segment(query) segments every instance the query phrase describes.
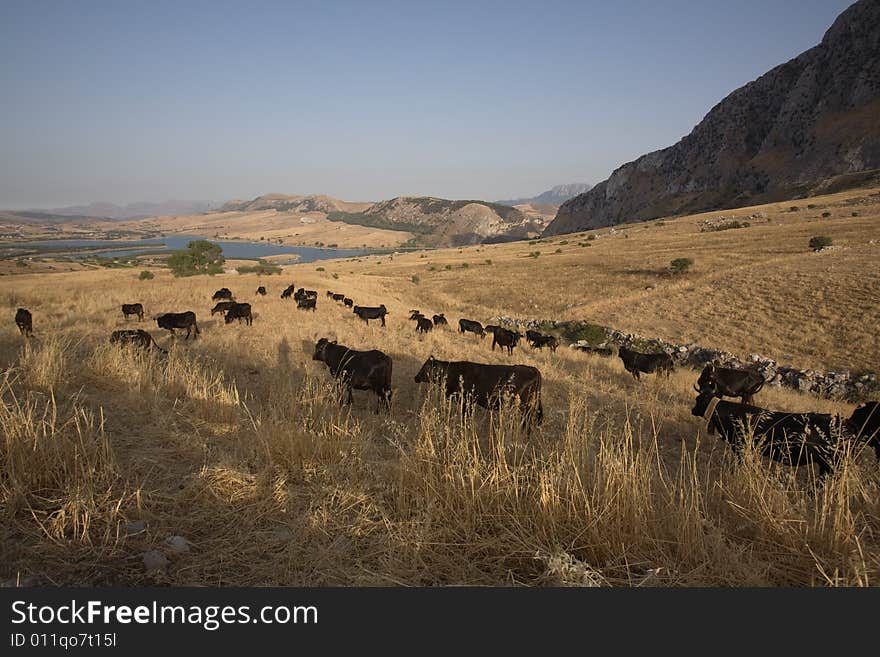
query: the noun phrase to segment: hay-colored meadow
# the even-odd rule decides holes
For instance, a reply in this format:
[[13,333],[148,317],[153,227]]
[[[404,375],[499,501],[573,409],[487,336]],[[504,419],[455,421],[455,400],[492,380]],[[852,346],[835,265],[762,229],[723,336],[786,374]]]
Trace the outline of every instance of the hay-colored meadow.
[[[177,279],[157,268],[155,280],[139,281],[136,269],[7,276],[0,279],[0,387],[3,439],[0,466],[0,574],[5,580],[32,577],[45,584],[186,585],[874,585],[880,575],[880,468],[872,450],[842,449],[834,476],[819,482],[809,468],[794,470],[749,453],[740,461],[690,413],[696,371],[680,369],[668,379],[645,376],[638,384],[615,358],[592,357],[563,346],[554,354],[520,345],[511,356],[489,349],[490,341],[454,330],[460,316],[485,321],[494,315],[585,320],[673,340],[691,340],[743,354],[760,353],[795,366],[879,370],[880,194],[864,190],[795,202],[655,222],[547,240],[295,265],[272,277],[226,275]],[[512,411],[464,413],[433,387],[415,384],[413,377],[429,354],[447,359],[535,365],[542,373],[545,422],[527,438]],[[353,405],[340,407],[325,365],[311,359],[315,339],[326,336],[357,349],[379,348],[394,358],[392,412],[375,414],[376,396],[356,390]],[[765,387],[755,399],[764,408],[850,414],[850,403]],[[252,327],[210,316],[211,293],[225,285],[254,307]],[[149,355],[107,344],[112,329],[147,328],[170,355]],[[159,330],[150,315],[194,309],[203,334],[188,341]],[[387,304],[389,325],[364,324],[324,291],[344,292],[361,305]],[[420,337],[407,317],[411,308],[446,313],[451,326]],[[304,312],[278,295],[288,283],[319,290],[317,312]],[[757,214],[748,228],[700,233],[700,219]],[[22,339],[11,319],[19,305],[33,312],[35,338]],[[156,548],[169,556],[167,567],[147,573],[141,555]],[[813,254],[806,244],[815,233],[832,236],[837,249]],[[665,273],[670,259],[693,257],[693,271],[680,277]],[[143,302],[147,321],[123,320],[120,305]],[[190,550],[177,554],[164,543],[172,535],[186,538]]]

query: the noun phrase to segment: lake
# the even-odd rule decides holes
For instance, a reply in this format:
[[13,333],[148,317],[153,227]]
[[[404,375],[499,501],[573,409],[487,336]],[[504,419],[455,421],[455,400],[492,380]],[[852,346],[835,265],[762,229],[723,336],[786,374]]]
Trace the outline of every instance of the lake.
[[191,240],[205,239],[223,248],[223,256],[228,259],[249,259],[254,260],[268,256],[289,254],[299,256],[290,262],[305,263],[331,259],[355,257],[379,252],[374,250],[360,249],[330,249],[272,244],[266,242],[222,241],[196,236],[176,235],[152,239],[124,241],[106,240],[51,240],[28,242],[4,243],[0,247],[34,249],[45,252],[57,252],[68,248],[72,250],[101,249],[101,253],[70,253],[69,258],[84,258],[96,255],[109,258],[149,254],[162,254],[169,251],[186,249]]

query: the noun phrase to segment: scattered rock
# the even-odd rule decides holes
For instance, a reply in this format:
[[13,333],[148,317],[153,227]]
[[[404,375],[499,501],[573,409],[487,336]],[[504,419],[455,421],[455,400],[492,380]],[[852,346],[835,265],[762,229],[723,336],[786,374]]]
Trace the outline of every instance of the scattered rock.
[[146,552],[142,556],[143,561],[147,574],[152,573],[164,569],[168,563],[168,559],[160,550],[151,550]]
[[143,520],[136,521],[130,522],[126,525],[126,532],[128,536],[133,536],[141,533],[145,531],[146,525]]
[[17,577],[9,579],[0,584],[0,588],[26,588],[36,586],[39,582],[39,578],[34,575],[29,575],[22,577]]
[[169,550],[171,552],[175,554],[182,554],[189,551],[191,543],[183,537],[178,535],[174,535],[166,539],[165,543]]

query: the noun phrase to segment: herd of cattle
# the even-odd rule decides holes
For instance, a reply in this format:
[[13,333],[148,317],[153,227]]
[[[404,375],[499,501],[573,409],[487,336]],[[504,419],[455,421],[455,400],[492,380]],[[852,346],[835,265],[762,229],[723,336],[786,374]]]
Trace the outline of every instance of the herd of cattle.
[[[706,364],[694,386],[697,396],[691,415],[705,419],[708,433],[717,433],[739,455],[747,441],[753,441],[764,455],[787,465],[815,463],[823,476],[832,470],[833,454],[842,441],[871,445],[880,460],[880,403],[873,401],[858,406],[847,420],[830,414],[769,411],[752,405],[753,397],[764,387],[764,377],[756,370],[728,368]],[[529,430],[543,420],[540,371],[533,366],[477,363],[466,361],[442,361],[429,356],[414,379],[416,383],[440,381],[447,396],[463,397],[486,409],[498,408],[505,396],[518,400],[524,426]],[[313,360],[325,362],[332,376],[341,383],[346,393],[343,402],[352,403],[352,389],[372,391],[378,398],[376,410],[390,410],[392,358],[379,350],[360,351],[321,337],[314,346]],[[554,353],[559,343],[557,337],[530,330],[524,335],[514,330],[462,318],[458,323],[459,333],[473,333],[481,338],[491,332],[493,352],[496,345],[511,354],[523,336],[535,350],[548,346]],[[617,352],[625,369],[638,381],[642,372],[668,375],[675,370],[672,358],[668,353],[640,353],[622,345]],[[252,324],[251,304],[236,302],[230,289],[224,287],[213,294],[211,315],[222,314],[227,325],[236,320]],[[186,329],[186,339],[200,335],[194,311],[167,313],[155,317],[158,327],[174,333],[175,329]],[[327,297],[344,305],[365,322],[378,319],[384,328],[388,310],[384,306],[356,306],[351,298],[327,290]],[[166,353],[146,330],[114,330],[109,341]],[[290,285],[281,292],[281,299],[294,298],[299,309],[316,311],[318,292]],[[442,313],[428,317],[417,310],[411,310],[409,320],[416,322],[416,331],[423,334],[449,323]],[[33,317],[26,308],[17,309],[15,322],[24,337],[33,336]],[[145,315],[142,303],[122,304],[123,317],[136,316],[142,321]],[[260,285],[256,294],[266,296],[266,288]],[[727,401],[723,397],[740,397],[739,403]]]

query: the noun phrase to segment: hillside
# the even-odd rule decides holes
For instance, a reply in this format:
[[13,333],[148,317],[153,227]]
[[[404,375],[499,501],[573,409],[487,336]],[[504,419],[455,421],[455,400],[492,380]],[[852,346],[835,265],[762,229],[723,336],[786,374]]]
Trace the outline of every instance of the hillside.
[[430,197],[399,197],[374,204],[361,212],[335,212],[327,215],[328,220],[392,230],[405,230],[416,236],[415,240],[420,244],[435,246],[456,246],[495,241],[507,241],[532,237],[540,233],[544,225],[540,215],[525,213],[512,207],[476,200],[449,200]]
[[168,200],[160,202],[138,202],[122,205],[106,202],[97,202],[86,205],[57,208],[45,210],[33,210],[26,213],[21,212],[17,214],[41,214],[47,216],[69,217],[82,219],[87,218],[121,220],[127,220],[174,214],[191,214],[209,211],[216,206],[215,202],[198,200]]
[[544,230],[547,236],[659,217],[726,207],[736,207],[804,196],[811,193],[815,183],[832,176],[880,168],[880,39],[880,4],[875,0],[859,0],[842,13],[826,33],[820,44],[730,94],[710,111],[691,133],[673,146],[645,155],[616,169],[608,179],[562,205],[554,221]]
[[558,185],[550,189],[537,195],[532,197],[509,200],[501,200],[497,201],[498,204],[511,206],[522,205],[560,205],[570,199],[591,189],[591,185],[586,183],[574,183],[570,184]]
[[236,200],[227,201],[218,208],[217,212],[256,212],[268,210],[275,210],[281,212],[298,212],[302,213],[317,212],[326,213],[342,211],[355,212],[365,209],[371,205],[367,203],[348,202],[322,195],[306,195],[265,194],[248,201]]

